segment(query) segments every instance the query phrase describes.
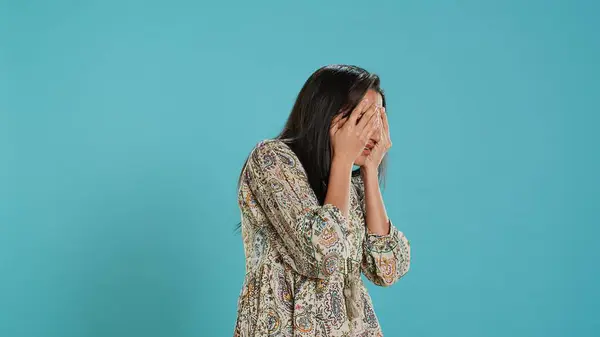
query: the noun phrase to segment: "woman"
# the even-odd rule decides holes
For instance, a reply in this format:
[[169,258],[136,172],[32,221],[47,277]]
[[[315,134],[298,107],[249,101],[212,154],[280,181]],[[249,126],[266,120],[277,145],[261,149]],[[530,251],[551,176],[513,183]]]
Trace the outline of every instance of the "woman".
[[[384,97],[378,77],[359,67],[333,64],[319,69],[308,79],[300,92],[284,129],[276,138],[261,141],[252,150],[240,175],[238,199],[242,215],[241,229],[246,257],[246,275],[238,302],[238,315],[233,336],[383,336],[369,295],[360,277],[361,273],[378,286],[390,286],[408,271],[410,260],[410,243],[388,218],[379,187],[379,178],[384,172],[385,156],[391,144]],[[360,167],[353,172],[353,165]]]

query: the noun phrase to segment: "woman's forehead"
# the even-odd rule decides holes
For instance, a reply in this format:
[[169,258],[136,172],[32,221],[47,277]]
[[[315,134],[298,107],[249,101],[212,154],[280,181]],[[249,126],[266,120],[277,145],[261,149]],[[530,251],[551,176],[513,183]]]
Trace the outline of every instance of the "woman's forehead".
[[370,89],[369,89],[363,98],[363,99],[367,99],[370,101],[374,101],[379,104],[381,105],[383,103],[382,100],[382,96],[377,91]]

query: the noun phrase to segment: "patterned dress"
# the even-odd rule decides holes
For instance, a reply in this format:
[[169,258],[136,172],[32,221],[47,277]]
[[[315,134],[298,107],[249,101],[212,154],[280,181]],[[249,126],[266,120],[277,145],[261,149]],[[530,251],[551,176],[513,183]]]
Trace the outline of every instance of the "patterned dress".
[[390,234],[377,235],[369,231],[365,223],[364,186],[360,175],[352,177],[351,200],[348,219],[332,204],[320,205],[298,158],[288,145],[278,139],[268,139],[260,142],[253,148],[243,172],[238,197],[242,221],[242,236],[246,259],[246,274],[238,301],[237,318],[234,331],[234,337],[267,336],[353,336],[383,336],[369,294],[360,277],[361,272],[377,286],[390,286],[408,271],[410,262],[410,246],[405,236],[390,221]]

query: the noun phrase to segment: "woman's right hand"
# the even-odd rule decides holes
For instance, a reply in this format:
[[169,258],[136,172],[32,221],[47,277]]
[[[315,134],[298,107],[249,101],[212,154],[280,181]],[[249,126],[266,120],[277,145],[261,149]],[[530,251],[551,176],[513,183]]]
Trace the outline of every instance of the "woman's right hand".
[[356,158],[360,156],[373,133],[377,130],[381,123],[380,110],[378,106],[373,102],[369,102],[367,99],[363,99],[355,108],[349,116],[343,117],[343,112],[334,117],[330,130],[330,136],[333,154],[333,158],[338,158],[344,162],[348,162],[353,164]]

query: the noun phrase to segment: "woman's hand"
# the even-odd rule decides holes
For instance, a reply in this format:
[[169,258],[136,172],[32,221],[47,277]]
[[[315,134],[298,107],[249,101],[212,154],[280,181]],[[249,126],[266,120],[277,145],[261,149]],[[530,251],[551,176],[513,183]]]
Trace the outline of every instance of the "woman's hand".
[[365,99],[358,104],[348,117],[343,117],[342,113],[338,114],[333,120],[330,130],[330,135],[333,157],[345,162],[352,164],[361,153],[374,132],[381,129],[381,122],[380,111],[374,103]]
[[384,156],[388,152],[392,145],[390,134],[388,121],[386,112],[384,107],[381,107],[381,122],[383,127],[377,132],[381,132],[380,141],[375,144],[370,153],[367,157],[363,166],[362,169],[368,171],[376,171],[381,163]]

